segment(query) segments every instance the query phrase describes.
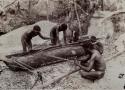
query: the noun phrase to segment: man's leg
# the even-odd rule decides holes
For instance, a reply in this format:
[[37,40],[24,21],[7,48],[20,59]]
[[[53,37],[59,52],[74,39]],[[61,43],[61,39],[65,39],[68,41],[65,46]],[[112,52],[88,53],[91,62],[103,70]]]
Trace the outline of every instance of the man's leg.
[[56,45],[57,43],[57,38],[55,37],[54,36],[51,40],[52,45]]
[[27,49],[26,46],[27,48],[26,41],[22,39],[21,39],[22,46],[24,54],[26,51],[27,53]]
[[66,35],[67,39],[66,37],[67,43],[72,43],[73,41],[73,31],[69,29],[65,32],[67,32]]
[[30,40],[27,44],[29,45],[27,45],[28,47],[28,51],[29,53],[32,49],[32,42]]
[[82,70],[81,72],[80,70],[80,73],[82,77],[90,80],[94,80],[101,79],[104,75],[105,74],[104,71],[94,71],[86,72]]
[[79,37],[79,32],[75,31],[74,34],[74,36],[73,41],[76,42],[78,41]]
[[56,36],[55,35],[54,40],[55,45],[60,45],[60,41],[58,41],[59,39],[57,38],[60,38]]
[[56,45],[56,39],[55,41],[56,38],[53,32],[51,30],[50,34],[51,42],[52,45]]

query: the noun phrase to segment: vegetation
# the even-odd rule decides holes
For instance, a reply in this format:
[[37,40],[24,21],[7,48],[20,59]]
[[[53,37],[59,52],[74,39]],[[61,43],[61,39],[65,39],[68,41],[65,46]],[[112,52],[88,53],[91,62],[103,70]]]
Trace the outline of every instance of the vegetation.
[[[87,34],[88,32],[88,28],[90,24],[90,21],[95,11],[100,9],[101,10],[109,10],[113,11],[115,9],[116,11],[117,7],[116,8],[115,3],[111,3],[110,0],[109,1],[99,0],[55,0],[57,1],[51,0],[53,1],[47,0],[40,3],[45,3],[45,7],[49,8],[48,7],[51,3],[49,2],[53,2],[54,4],[53,6],[54,10],[52,10],[52,13],[48,13],[41,15],[40,16],[39,12],[34,12],[34,7],[41,2],[38,0],[24,0],[25,5],[26,3],[25,8],[22,4],[21,1],[17,0],[15,0],[11,3],[10,3],[4,7],[4,11],[1,11],[0,14],[1,19],[3,23],[0,24],[1,28],[0,28],[2,32],[8,32],[22,26],[27,25],[33,24],[41,20],[48,20],[53,21],[59,23],[65,22],[68,23],[71,30],[75,29],[79,29],[80,30],[80,34]],[[116,30],[114,31],[118,31],[117,21],[118,23],[119,21],[115,19],[117,19],[117,15],[112,17],[112,21]],[[50,12],[48,11],[50,10],[46,9],[45,8],[46,12]],[[107,3],[111,4],[109,8],[109,6]],[[51,6],[49,9],[52,8]],[[39,7],[41,7],[40,5]]]

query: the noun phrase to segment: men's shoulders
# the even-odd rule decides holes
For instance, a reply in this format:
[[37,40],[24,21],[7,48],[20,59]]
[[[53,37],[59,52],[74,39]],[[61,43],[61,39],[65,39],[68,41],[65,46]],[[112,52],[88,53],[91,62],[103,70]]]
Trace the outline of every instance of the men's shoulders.
[[38,35],[42,35],[39,31],[38,34]]
[[29,33],[33,30],[31,29],[27,29],[29,30],[25,31],[25,33]]
[[56,25],[54,26],[53,26],[51,30],[53,31],[54,30],[58,30],[56,29],[60,26]]
[[23,35],[27,35],[33,30],[27,29],[29,30],[25,31]]
[[53,26],[53,28],[58,28],[59,26],[60,25],[57,25]]
[[94,49],[93,51],[93,55],[95,55],[95,56],[100,52],[98,50]]

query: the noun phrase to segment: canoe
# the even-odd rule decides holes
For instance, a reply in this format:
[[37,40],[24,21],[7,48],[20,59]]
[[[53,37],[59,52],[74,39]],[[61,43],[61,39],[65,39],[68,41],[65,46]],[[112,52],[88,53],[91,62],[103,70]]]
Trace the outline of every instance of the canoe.
[[31,52],[27,53],[23,54],[25,53],[21,53],[9,55],[5,56],[7,57],[7,60],[3,62],[5,62],[5,63],[10,69],[15,71],[20,70],[25,70],[27,68],[31,70],[32,69],[33,69],[44,66],[54,64],[52,63],[56,63],[66,61],[65,59],[73,57],[78,58],[85,55],[85,51],[83,47],[78,43],[74,43],[76,44],[71,44],[60,46],[51,46],[46,48],[42,50],[35,50]]

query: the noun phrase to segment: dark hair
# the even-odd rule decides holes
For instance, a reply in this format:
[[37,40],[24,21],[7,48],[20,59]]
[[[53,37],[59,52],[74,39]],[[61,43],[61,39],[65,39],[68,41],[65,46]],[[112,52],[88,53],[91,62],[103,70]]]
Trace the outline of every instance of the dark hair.
[[40,31],[41,31],[41,28],[37,25],[36,24],[33,28],[33,30]]
[[91,36],[90,40],[93,42],[96,42],[97,38],[95,36]]
[[83,48],[88,49],[94,49],[94,47],[92,43],[90,42],[85,42],[87,43],[83,44]]
[[61,28],[66,29],[67,29],[67,24],[63,23],[62,25],[61,23]]

